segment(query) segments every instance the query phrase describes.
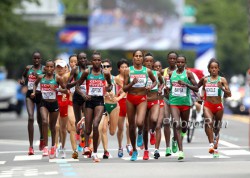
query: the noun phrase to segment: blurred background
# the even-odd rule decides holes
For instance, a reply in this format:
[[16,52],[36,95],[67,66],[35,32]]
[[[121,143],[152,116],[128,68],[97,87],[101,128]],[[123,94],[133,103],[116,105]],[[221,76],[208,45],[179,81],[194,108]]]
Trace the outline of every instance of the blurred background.
[[249,108],[250,99],[249,95],[250,72],[249,25],[250,17],[249,12],[250,0],[155,0],[103,0],[19,0],[13,1],[7,0],[0,0],[0,111],[14,111],[20,115],[20,109],[23,105],[25,88],[19,86],[17,82],[21,77],[26,65],[32,64],[31,54],[35,51],[41,51],[43,63],[48,59],[63,58],[67,63],[69,55],[82,51],[86,52],[89,58],[94,49],[101,52],[103,58],[109,58],[113,63],[113,74],[117,74],[116,63],[120,58],[125,58],[131,61],[133,51],[139,49],[154,53],[155,59],[161,61],[164,68],[167,67],[166,58],[168,52],[173,50],[183,54],[187,57],[189,67],[200,69],[207,75],[207,63],[213,56],[219,60],[221,67],[221,71],[228,80],[233,93],[232,97],[225,102],[231,112],[245,114]]

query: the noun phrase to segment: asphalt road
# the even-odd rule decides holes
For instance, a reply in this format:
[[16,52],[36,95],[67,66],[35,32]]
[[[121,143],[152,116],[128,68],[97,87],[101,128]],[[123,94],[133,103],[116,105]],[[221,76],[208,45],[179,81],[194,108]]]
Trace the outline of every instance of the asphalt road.
[[[35,124],[35,156],[27,156],[28,146],[27,121],[27,116],[25,111],[20,118],[13,113],[0,113],[0,178],[5,177],[70,177],[113,178],[122,177],[126,178],[131,177],[142,177],[146,178],[161,177],[225,177],[250,177],[249,125],[249,116],[231,115],[225,115],[224,120],[223,127],[221,131],[221,139],[219,145],[220,157],[216,159],[208,154],[208,142],[203,128],[197,128],[195,131],[195,136],[192,143],[187,143],[184,138],[184,147],[185,157],[184,161],[179,162],[175,154],[169,157],[164,157],[165,145],[163,138],[160,146],[161,156],[158,160],[154,160],[153,155],[153,146],[149,145],[150,151],[150,160],[146,161],[142,160],[143,151],[139,150],[139,159],[134,162],[129,161],[129,155],[125,152],[123,159],[117,157],[117,142],[116,137],[109,136],[109,150],[111,154],[111,158],[107,160],[101,159],[101,163],[93,163],[91,159],[85,158],[82,155],[76,160],[71,159],[71,152],[70,148],[69,137],[67,137],[67,155],[66,159],[57,158],[49,161],[48,157],[42,158],[42,153],[38,151],[39,137],[37,124]],[[102,157],[103,151],[102,145],[99,146],[98,153],[99,157]]]

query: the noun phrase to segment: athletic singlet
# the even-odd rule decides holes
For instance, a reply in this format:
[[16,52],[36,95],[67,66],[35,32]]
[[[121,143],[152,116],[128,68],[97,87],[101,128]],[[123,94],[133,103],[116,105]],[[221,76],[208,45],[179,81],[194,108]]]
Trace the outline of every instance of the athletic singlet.
[[169,99],[170,105],[182,105],[191,106],[192,104],[190,92],[190,89],[184,85],[181,85],[177,82],[180,80],[186,83],[191,84],[189,80],[188,81],[187,72],[184,68],[184,71],[180,74],[179,75],[176,71],[178,70],[174,70],[171,76],[170,81],[170,92]]
[[103,96],[105,93],[105,80],[104,75],[101,71],[101,74],[97,75],[93,75],[92,72],[92,70],[90,70],[90,72],[88,76],[87,77],[86,84],[87,94],[91,96]]
[[205,85],[205,93],[206,91],[205,95],[208,96],[222,96],[222,91],[218,86],[218,82],[222,79],[220,78],[222,77],[218,76],[217,80],[213,81],[211,81],[211,77],[209,76]]
[[142,69],[141,70],[137,70],[133,67],[135,66],[130,66],[129,69],[130,73],[129,74],[129,83],[131,83],[136,76],[138,78],[138,82],[133,85],[132,87],[137,88],[141,88],[146,86],[147,85],[148,77],[147,68],[143,66],[142,65]]
[[[39,75],[43,74],[43,70],[44,66],[42,64],[40,68],[41,69],[35,70],[32,68],[35,66],[31,65],[33,66],[28,70],[27,74],[28,78],[27,76],[28,80],[28,85],[27,83],[28,90],[33,90],[34,84],[37,78],[35,75],[32,74],[35,73],[38,75]],[[36,89],[38,91],[42,90],[40,88],[40,83],[39,83]]]
[[56,82],[55,75],[54,78],[50,80],[46,80],[45,77],[42,78],[40,82],[41,86],[41,91],[43,100],[44,99],[56,99],[56,90],[58,87],[58,83]]
[[[80,86],[81,91],[85,94],[86,94],[86,81],[84,81]],[[80,79],[82,75],[82,72],[79,66],[78,68],[79,72],[76,78],[76,80],[79,80]]]
[[168,72],[169,68],[168,67],[164,69],[164,74],[163,74],[165,85],[166,87],[170,88],[170,80]]
[[[158,79],[157,71],[153,70],[152,71],[152,72],[156,79],[157,83],[155,87],[151,89],[151,92],[157,92],[158,90],[158,82],[159,84]],[[151,79],[149,77],[148,79],[147,86],[151,86],[153,83]]]

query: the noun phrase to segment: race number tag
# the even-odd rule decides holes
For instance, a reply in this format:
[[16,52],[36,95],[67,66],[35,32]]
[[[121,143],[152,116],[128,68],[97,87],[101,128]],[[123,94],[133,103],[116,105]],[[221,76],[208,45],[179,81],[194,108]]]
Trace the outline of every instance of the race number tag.
[[130,78],[130,82],[131,84],[134,78],[138,78],[137,84],[136,82],[132,87],[139,88],[141,88],[146,86],[146,76],[141,74],[137,74],[139,75],[131,75]]
[[86,84],[84,85],[80,85],[80,88],[83,93],[86,94]]
[[219,89],[217,85],[218,84],[206,84],[205,88],[206,92],[206,96],[218,96],[218,89]]
[[174,96],[185,97],[187,92],[187,87],[185,85],[181,85],[177,83],[173,83],[172,88],[172,95]]
[[28,90],[33,90],[34,84],[34,82],[28,82]]
[[88,95],[93,96],[103,96],[103,87],[89,87],[89,91]]
[[52,91],[43,91],[42,94],[43,99],[56,99],[56,92]]

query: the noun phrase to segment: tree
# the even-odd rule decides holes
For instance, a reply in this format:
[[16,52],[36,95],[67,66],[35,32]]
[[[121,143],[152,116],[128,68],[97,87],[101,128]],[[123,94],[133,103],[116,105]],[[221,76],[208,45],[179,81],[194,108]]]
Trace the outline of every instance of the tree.
[[197,24],[212,24],[216,27],[217,35],[217,44],[216,48],[217,52],[217,57],[221,64],[221,70],[228,76],[240,73],[245,73],[249,63],[249,45],[247,40],[248,38],[247,12],[247,8],[246,8],[248,4],[247,0],[236,1],[220,0],[186,0],[186,3],[194,6],[197,10]]
[[21,0],[16,1],[2,0],[0,3],[0,24],[1,28],[0,33],[0,65],[5,65],[8,71],[8,78],[15,78],[20,77],[23,70],[26,65],[31,63],[31,56],[33,52],[38,50],[42,53],[43,59],[49,59],[54,58],[57,52],[55,37],[57,30],[56,28],[48,27],[42,22],[36,22],[24,21],[21,16],[13,13],[13,7],[20,7]]

